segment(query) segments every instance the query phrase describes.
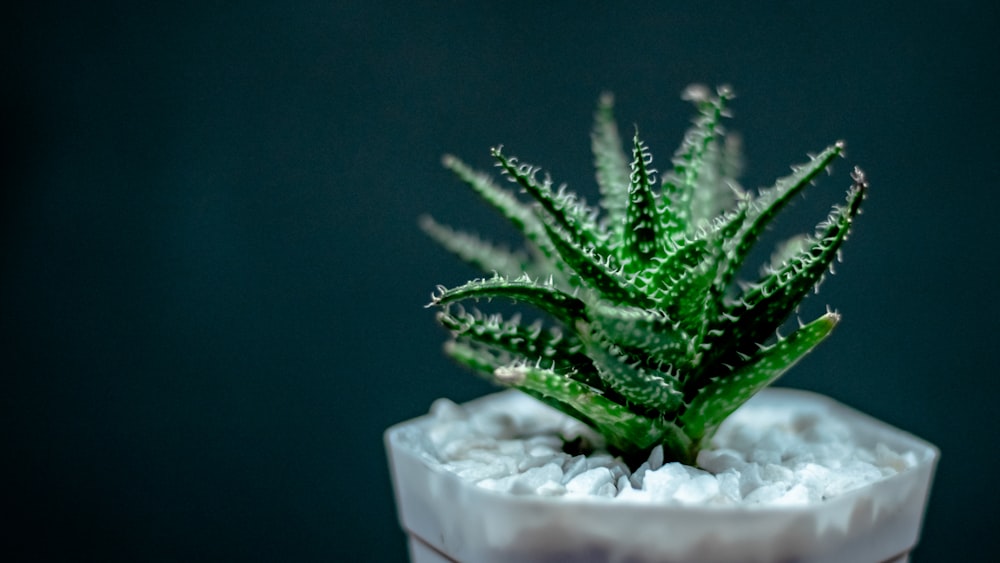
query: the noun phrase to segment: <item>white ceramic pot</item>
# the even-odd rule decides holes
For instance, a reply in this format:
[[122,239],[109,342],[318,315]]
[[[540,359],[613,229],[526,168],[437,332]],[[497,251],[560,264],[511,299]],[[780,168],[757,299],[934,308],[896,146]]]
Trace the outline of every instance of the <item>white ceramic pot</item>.
[[[411,560],[415,563],[462,561],[466,563],[571,561],[576,562],[769,562],[773,561],[874,563],[906,561],[919,536],[926,502],[939,453],[933,445],[825,397],[802,391],[768,388],[750,400],[761,407],[823,410],[848,425],[859,446],[873,448],[879,442],[896,451],[912,451],[918,461],[912,468],[820,503],[790,507],[706,506],[698,507],[631,502],[599,497],[555,497],[523,496],[486,490],[442,468],[424,434],[432,421],[427,415],[389,428],[385,434],[400,521],[409,538]],[[466,404],[464,408],[503,407],[503,401],[524,400],[510,391],[481,398]]]

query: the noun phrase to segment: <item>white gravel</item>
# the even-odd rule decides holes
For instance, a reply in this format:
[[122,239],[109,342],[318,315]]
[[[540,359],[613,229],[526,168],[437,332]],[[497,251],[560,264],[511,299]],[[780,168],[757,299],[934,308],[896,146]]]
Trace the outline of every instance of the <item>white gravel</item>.
[[570,440],[581,435],[594,442],[600,440],[583,424],[527,397],[507,404],[505,411],[488,410],[472,413],[445,398],[433,403],[427,437],[440,466],[481,487],[518,495],[610,497],[631,501],[695,505],[789,506],[819,502],[914,467],[918,462],[913,452],[896,452],[879,443],[872,450],[858,446],[844,424],[820,413],[777,413],[753,407],[752,401],[731,416],[713,439],[711,448],[701,451],[696,467],[664,462],[663,450],[658,446],[634,473],[620,460],[600,450],[588,456],[572,456],[562,451],[563,436]]

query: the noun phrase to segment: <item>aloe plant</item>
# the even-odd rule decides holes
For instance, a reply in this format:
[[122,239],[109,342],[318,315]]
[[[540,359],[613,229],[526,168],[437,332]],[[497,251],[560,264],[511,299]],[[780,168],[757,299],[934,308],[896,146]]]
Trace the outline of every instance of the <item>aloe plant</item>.
[[[686,94],[698,111],[666,173],[658,174],[649,150],[637,131],[626,149],[613,118],[613,97],[600,97],[591,141],[601,202],[594,208],[564,186],[555,187],[547,174],[539,179],[539,168],[507,155],[500,146],[490,150],[496,165],[517,190],[509,190],[452,156],[444,156],[443,164],[512,223],[525,239],[524,249],[513,251],[443,225],[426,216],[421,227],[448,250],[490,275],[452,288],[438,287],[429,306],[438,308],[437,320],[452,333],[445,352],[458,362],[503,385],[515,387],[591,425],[606,438],[608,447],[626,456],[642,455],[661,443],[668,458],[690,463],[726,417],[762,388],[772,383],[828,336],[841,317],[830,311],[783,338],[776,332],[831,269],[868,188],[863,172],[855,168],[844,205],[836,205],[811,235],[799,235],[779,247],[755,283],[738,281],[752,248],[780,211],[845,151],[843,142],[833,143],[773,185],[754,194],[739,188],[739,141],[720,124],[732,95],[728,88],[691,87]],[[518,317],[467,310],[460,302],[503,298],[533,306],[547,315],[548,321],[524,325]]]

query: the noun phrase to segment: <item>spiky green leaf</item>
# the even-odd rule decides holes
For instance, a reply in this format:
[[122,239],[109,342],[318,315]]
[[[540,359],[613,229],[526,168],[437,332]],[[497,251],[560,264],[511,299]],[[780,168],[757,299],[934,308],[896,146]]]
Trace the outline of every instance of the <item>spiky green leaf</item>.
[[573,272],[566,272],[571,285],[578,287],[586,287],[595,291],[605,299],[618,303],[645,303],[645,297],[637,292],[621,274],[621,268],[615,266],[611,257],[603,257],[579,247],[560,227],[544,222],[549,239],[563,261]]
[[865,186],[863,178],[853,186],[848,195],[847,206],[836,206],[828,220],[819,226],[819,232],[806,243],[804,248],[794,257],[787,260],[783,267],[772,272],[746,292],[738,302],[729,307],[726,319],[720,327],[734,350],[743,351],[750,345],[763,340],[788,317],[809,292],[817,287],[848,235],[853,217],[857,214],[865,194]]
[[727,245],[727,253],[723,266],[722,283],[730,283],[742,267],[750,250],[766,228],[787,204],[822,172],[827,169],[835,159],[843,154],[845,144],[841,141],[837,141],[807,163],[793,167],[793,173],[780,179],[770,188],[762,190],[749,210],[739,233],[734,236]]
[[636,286],[646,294],[657,307],[666,309],[670,307],[675,297],[673,289],[686,278],[697,270],[706,267],[705,261],[709,258],[711,250],[707,241],[703,239],[690,240],[681,238],[664,246],[665,257],[658,259],[655,265],[651,266],[650,270],[636,276],[635,281]]
[[583,370],[592,362],[582,350],[583,346],[575,334],[561,330],[557,327],[545,329],[540,321],[527,326],[522,325],[518,316],[505,320],[500,314],[484,315],[476,311],[469,313],[462,309],[455,311],[450,309],[441,311],[436,315],[440,324],[452,332],[455,338],[473,341],[481,345],[503,351],[513,357],[530,359],[565,370]]
[[652,157],[646,145],[640,140],[637,129],[633,142],[633,156],[628,194],[628,203],[626,215],[626,223],[619,258],[628,273],[635,274],[649,269],[655,257],[664,253],[657,232],[659,222],[653,188],[656,170],[652,168]]
[[758,391],[776,380],[829,335],[841,318],[835,313],[829,313],[795,331],[792,335],[767,348],[763,348],[741,367],[731,373],[720,374],[699,390],[680,419],[687,434],[697,440],[711,435],[721,422]]
[[641,350],[655,360],[669,365],[678,363],[688,352],[691,346],[690,336],[682,330],[680,324],[672,320],[660,309],[651,309],[629,306],[618,306],[603,302],[589,305],[586,313],[593,326],[600,331],[617,346],[627,349]]
[[537,281],[525,276],[514,279],[498,276],[488,279],[474,280],[454,288],[439,287],[437,292],[432,297],[431,305],[442,306],[469,299],[475,300],[499,298],[505,298],[517,302],[524,302],[545,312],[567,325],[572,325],[584,311],[584,303],[578,298],[560,290],[550,283]]
[[594,118],[594,129],[591,137],[597,183],[601,194],[601,208],[605,211],[604,221],[614,240],[621,240],[624,228],[628,195],[630,172],[628,161],[623,150],[623,146],[613,114],[614,99],[610,93],[604,93],[600,98]]
[[677,150],[673,159],[673,170],[663,178],[663,203],[660,211],[661,229],[669,238],[686,233],[690,234],[698,225],[698,221],[703,218],[692,215],[695,189],[698,185],[704,162],[706,151],[720,133],[719,122],[724,115],[726,102],[732,97],[731,91],[725,87],[719,89],[718,96],[712,96],[706,88],[699,86],[691,86],[684,95],[698,107],[699,115],[686,134],[683,142]]
[[491,148],[491,154],[510,181],[514,182],[535,199],[544,211],[581,246],[595,249],[600,252],[605,253],[606,236],[601,230],[597,222],[597,211],[589,207],[572,192],[563,188],[554,191],[551,180],[547,175],[541,183],[536,178],[539,168],[528,164],[520,163],[516,157],[508,157],[501,153],[501,147]]
[[473,234],[455,230],[448,226],[440,224],[427,214],[420,218],[419,225],[424,232],[444,248],[477,269],[488,272],[493,271],[505,276],[517,276],[527,272],[533,272],[535,268],[530,259],[526,254],[509,250],[492,244]]
[[637,405],[644,409],[650,409],[658,413],[672,413],[681,406],[684,398],[682,383],[668,366],[663,370],[658,370],[642,365],[641,361],[627,356],[620,350],[615,348],[600,331],[595,331],[585,342],[588,356],[593,359],[601,379],[607,387],[617,392],[633,405]]
[[497,368],[494,374],[497,380],[505,384],[549,398],[566,405],[583,414],[606,439],[616,448],[629,451],[637,447],[641,449],[649,448],[662,438],[665,430],[661,421],[645,417],[632,412],[627,407],[606,398],[589,387],[553,370],[534,366],[516,364]]
[[442,159],[442,164],[509,221],[514,228],[523,235],[528,242],[527,248],[539,259],[553,260],[557,258],[554,250],[549,246],[542,227],[531,207],[521,202],[509,191],[497,185],[489,175],[474,170],[453,155],[445,155]]

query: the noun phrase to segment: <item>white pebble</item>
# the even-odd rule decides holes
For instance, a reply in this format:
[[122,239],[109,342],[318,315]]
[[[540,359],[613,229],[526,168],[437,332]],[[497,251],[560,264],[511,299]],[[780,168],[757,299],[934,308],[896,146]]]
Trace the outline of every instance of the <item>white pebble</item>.
[[719,494],[719,483],[715,476],[706,473],[689,479],[681,484],[673,494],[674,500],[683,504],[699,504],[715,497]]
[[762,468],[761,475],[762,479],[771,482],[782,482],[786,483],[791,482],[794,478],[794,472],[788,468],[777,464],[769,463]]
[[594,496],[598,496],[610,498],[614,498],[617,494],[618,490],[614,483],[609,482],[599,487],[597,491],[593,493]]
[[629,476],[622,475],[622,476],[618,478],[617,483],[617,489],[620,490],[627,488],[632,488]]
[[529,448],[528,455],[533,456],[554,456],[562,453],[559,449],[551,447],[547,445],[534,445]]
[[649,469],[649,462],[643,462],[635,472],[631,475],[630,481],[633,487],[637,489],[642,489],[645,475]]
[[750,455],[750,461],[761,466],[764,466],[770,464],[779,464],[782,460],[782,452],[776,449],[754,449]]
[[764,482],[760,475],[761,469],[759,465],[753,464],[748,464],[739,472],[740,484],[740,490],[742,497],[746,498],[752,492],[762,486]]
[[496,442],[496,446],[498,453],[505,455],[520,456],[525,455],[526,449],[526,444],[520,440],[507,439]]
[[796,466],[794,472],[795,478],[797,482],[817,492],[822,496],[826,483],[830,481],[831,470],[821,465],[814,463],[804,463]]
[[698,454],[697,461],[698,466],[712,473],[719,474],[731,469],[739,470],[747,463],[743,457],[738,451],[724,448],[713,450],[703,450]]
[[773,503],[782,497],[787,491],[789,486],[779,483],[768,483],[757,488],[745,496],[744,502],[747,504],[769,504]]
[[494,479],[492,478],[484,479],[478,482],[476,486],[489,490],[499,492],[511,492],[512,485],[516,476],[508,476],[501,478]]
[[586,457],[587,466],[590,469],[601,467],[608,468],[616,464],[616,459],[609,454],[592,454]]
[[456,468],[453,463],[452,469],[462,478],[471,481],[477,482],[486,479],[496,479],[511,475],[514,469],[501,463],[490,463],[468,462]]
[[515,494],[530,494],[534,493],[548,483],[553,482],[558,485],[562,477],[562,470],[560,466],[556,464],[549,464],[544,466],[529,469],[523,473],[516,477],[512,485],[511,492]]
[[515,423],[509,414],[499,412],[484,412],[472,417],[472,425],[474,430],[485,435],[502,440],[510,439],[516,435]]
[[717,474],[716,478],[718,482],[719,494],[715,500],[721,504],[734,504],[740,502],[743,496],[740,490],[740,474],[735,470],[727,470],[729,471]]
[[878,443],[875,450],[875,455],[876,463],[881,466],[892,469],[896,472],[902,472],[916,465],[916,460],[915,455],[911,452],[902,455],[892,450],[883,443]]
[[536,435],[525,440],[526,447],[530,450],[537,448],[546,448],[556,452],[562,452],[563,442],[559,437],[552,435]]
[[465,459],[478,454],[474,453],[481,450],[493,450],[496,446],[495,440],[483,437],[472,437],[464,441],[460,440],[443,442],[439,448],[440,455],[446,460],[452,460]]
[[620,488],[616,498],[629,501],[644,502],[651,502],[652,498],[649,492],[647,491],[630,487]]
[[588,464],[585,456],[580,455],[567,460],[564,464],[564,484],[578,475],[587,470]]
[[439,421],[462,421],[467,420],[468,414],[464,408],[451,400],[444,398],[439,398],[433,402],[430,408],[430,414]]
[[518,464],[518,469],[522,471],[529,470],[527,469],[543,466],[548,464],[557,463],[561,468],[562,460],[559,456],[553,454],[533,455],[529,455],[522,458]]
[[605,485],[612,484],[612,473],[607,467],[597,467],[588,470],[578,475],[569,481],[566,485],[567,492],[571,494],[578,494],[586,495],[598,493]]
[[649,468],[655,471],[662,467],[664,460],[664,450],[662,445],[658,445],[653,448],[650,454],[648,461]]
[[805,486],[801,484],[796,484],[780,496],[772,501],[770,504],[780,506],[796,506],[808,504],[811,500],[810,490]]
[[552,481],[548,481],[536,489],[536,494],[543,496],[562,496],[567,492],[565,487],[560,483]]
[[652,470],[646,471],[643,481],[643,489],[649,491],[653,499],[666,501],[672,499],[673,495],[682,484],[690,479],[690,476],[681,464],[675,462],[667,464],[656,470]]

